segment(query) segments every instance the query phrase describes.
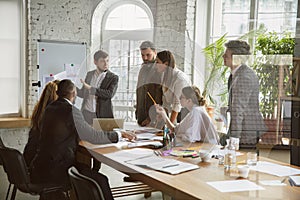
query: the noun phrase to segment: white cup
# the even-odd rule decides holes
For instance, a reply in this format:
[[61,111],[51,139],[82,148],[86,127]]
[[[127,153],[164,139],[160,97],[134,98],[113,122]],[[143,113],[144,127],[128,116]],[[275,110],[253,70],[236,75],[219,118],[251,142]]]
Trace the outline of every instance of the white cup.
[[244,165],[239,165],[237,166],[238,170],[239,176],[243,178],[247,178],[249,173],[250,168],[248,167],[250,166]]
[[211,153],[207,152],[199,152],[199,155],[202,161],[203,162],[207,162],[211,159],[212,155]]

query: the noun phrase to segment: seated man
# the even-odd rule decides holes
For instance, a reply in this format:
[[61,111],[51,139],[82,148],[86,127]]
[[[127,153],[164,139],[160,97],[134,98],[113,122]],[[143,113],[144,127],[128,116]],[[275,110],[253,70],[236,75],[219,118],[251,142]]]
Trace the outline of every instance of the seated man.
[[[120,133],[114,132],[97,131],[90,126],[84,119],[81,112],[73,105],[76,98],[76,88],[72,81],[67,79],[61,81],[58,85],[57,96],[58,94],[58,99],[46,107],[42,123],[40,143],[40,148],[34,160],[30,169],[32,182],[37,183],[49,183],[56,184],[59,186],[64,186],[67,190],[70,186],[67,169],[75,164],[75,153],[81,139],[92,143],[103,144],[113,142],[117,142],[121,136],[128,138],[130,140],[136,138],[133,134],[124,132]],[[101,185],[105,199],[113,199],[107,177],[90,169],[80,169],[77,165],[78,170],[83,174],[97,181],[99,185]]]

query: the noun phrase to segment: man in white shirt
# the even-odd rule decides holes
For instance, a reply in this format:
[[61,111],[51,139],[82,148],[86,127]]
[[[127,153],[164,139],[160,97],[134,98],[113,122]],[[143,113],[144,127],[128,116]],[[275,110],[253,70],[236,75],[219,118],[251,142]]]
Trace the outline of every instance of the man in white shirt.
[[113,113],[112,102],[111,100],[115,94],[118,86],[118,79],[119,79],[117,75],[108,70],[109,64],[109,57],[107,53],[99,49],[94,55],[94,64],[96,65],[96,69],[88,72],[86,76],[85,80],[81,80],[84,86],[80,89],[77,88],[77,92],[79,97],[83,98],[82,108],[82,112],[85,119],[90,125],[93,123],[93,118],[112,118],[114,117]]

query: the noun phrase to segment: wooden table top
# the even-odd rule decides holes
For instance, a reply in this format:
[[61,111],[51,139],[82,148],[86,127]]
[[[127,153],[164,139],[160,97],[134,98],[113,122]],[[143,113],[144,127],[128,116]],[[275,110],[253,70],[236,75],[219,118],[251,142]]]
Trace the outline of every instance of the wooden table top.
[[[286,179],[286,186],[268,186],[259,184],[259,180],[281,180],[284,178],[268,174],[250,170],[248,178],[246,179],[263,187],[266,190],[261,190],[238,192],[232,192],[224,193],[220,192],[206,183],[211,181],[234,180],[244,179],[242,178],[238,178],[237,175],[229,175],[224,170],[224,166],[218,164],[218,160],[213,158],[208,162],[201,162],[201,158],[179,158],[182,161],[196,164],[201,168],[176,175],[172,175],[128,164],[124,162],[118,161],[108,157],[105,154],[121,150],[114,147],[108,147],[104,148],[98,148],[89,150],[92,155],[100,161],[117,170],[131,175],[132,177],[142,181],[150,186],[167,194],[177,199],[255,199],[279,199],[300,200],[300,187],[291,187]],[[259,159],[263,161],[267,161],[299,169],[299,167],[289,165],[289,164],[279,162],[266,158],[260,157]],[[237,162],[241,163],[245,162],[245,154],[237,157]],[[87,145],[82,143],[81,145],[85,146]],[[177,159],[178,157],[173,157]]]

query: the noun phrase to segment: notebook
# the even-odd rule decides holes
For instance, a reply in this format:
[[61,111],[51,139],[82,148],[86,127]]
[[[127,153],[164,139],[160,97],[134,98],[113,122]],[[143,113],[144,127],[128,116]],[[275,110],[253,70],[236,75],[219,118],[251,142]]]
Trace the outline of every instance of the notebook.
[[124,123],[124,119],[110,118],[94,118],[93,121],[93,128],[97,129],[95,130],[111,131],[115,128],[118,128],[123,129]]

